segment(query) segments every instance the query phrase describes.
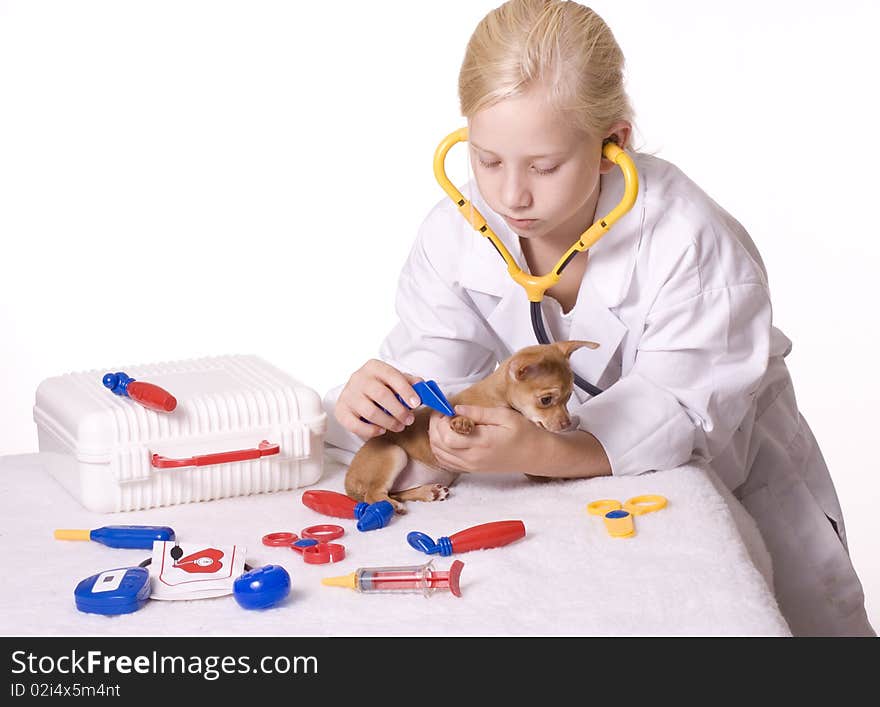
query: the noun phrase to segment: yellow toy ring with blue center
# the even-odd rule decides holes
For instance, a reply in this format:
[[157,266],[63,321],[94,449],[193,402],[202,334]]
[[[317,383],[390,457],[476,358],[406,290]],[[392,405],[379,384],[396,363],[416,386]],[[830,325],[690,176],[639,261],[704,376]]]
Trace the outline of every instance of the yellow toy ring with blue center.
[[510,276],[525,289],[530,302],[540,302],[545,292],[559,282],[562,271],[575,255],[590,248],[610,230],[611,226],[635,205],[639,184],[638,173],[634,163],[624,150],[611,141],[603,144],[603,156],[616,164],[624,174],[625,188],[623,197],[615,208],[588,228],[560,259],[550,272],[541,276],[535,276],[524,272],[517,264],[503,243],[488,225],[485,219],[451,182],[445,172],[446,155],[452,146],[468,139],[468,128],[460,128],[443,139],[436,149],[434,159],[434,171],[436,179],[447,194],[455,203],[460,212],[475,230],[489,239],[506,263]]

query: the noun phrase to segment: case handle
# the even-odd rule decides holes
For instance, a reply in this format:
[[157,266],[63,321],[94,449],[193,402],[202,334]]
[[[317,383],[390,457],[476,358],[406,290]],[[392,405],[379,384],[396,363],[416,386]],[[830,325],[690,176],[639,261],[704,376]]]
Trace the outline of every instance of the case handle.
[[180,459],[171,458],[155,453],[151,455],[151,463],[153,467],[162,469],[169,468],[178,468],[194,466],[205,466],[256,459],[266,456],[279,454],[281,446],[264,440],[255,448],[200,455]]

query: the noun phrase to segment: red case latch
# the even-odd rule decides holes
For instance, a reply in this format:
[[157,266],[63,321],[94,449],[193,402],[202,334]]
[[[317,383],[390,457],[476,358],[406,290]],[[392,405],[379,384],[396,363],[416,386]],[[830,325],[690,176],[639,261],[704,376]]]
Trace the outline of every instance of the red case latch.
[[279,454],[281,446],[264,440],[255,448],[215,453],[177,459],[166,457],[156,453],[152,454],[151,461],[152,466],[156,468],[178,468],[196,466],[204,466],[250,460],[272,455]]

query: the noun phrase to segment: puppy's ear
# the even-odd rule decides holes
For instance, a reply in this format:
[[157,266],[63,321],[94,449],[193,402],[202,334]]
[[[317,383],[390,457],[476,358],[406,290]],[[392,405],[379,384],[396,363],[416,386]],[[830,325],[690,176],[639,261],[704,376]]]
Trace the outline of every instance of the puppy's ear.
[[539,373],[543,366],[543,362],[540,355],[532,353],[522,353],[516,355],[510,360],[508,368],[509,375],[513,381],[523,381]]
[[590,341],[563,341],[553,343],[563,354],[567,359],[575,351],[580,348],[585,347],[592,349],[595,349],[599,347],[598,343]]

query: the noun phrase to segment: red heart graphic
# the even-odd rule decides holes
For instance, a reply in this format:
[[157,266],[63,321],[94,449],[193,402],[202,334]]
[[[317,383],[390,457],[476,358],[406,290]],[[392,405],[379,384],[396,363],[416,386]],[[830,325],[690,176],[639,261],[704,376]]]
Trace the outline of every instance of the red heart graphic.
[[223,556],[223,552],[214,548],[206,548],[206,549],[182,558],[173,565],[173,566],[189,573],[213,573],[219,571],[223,565],[220,560]]

